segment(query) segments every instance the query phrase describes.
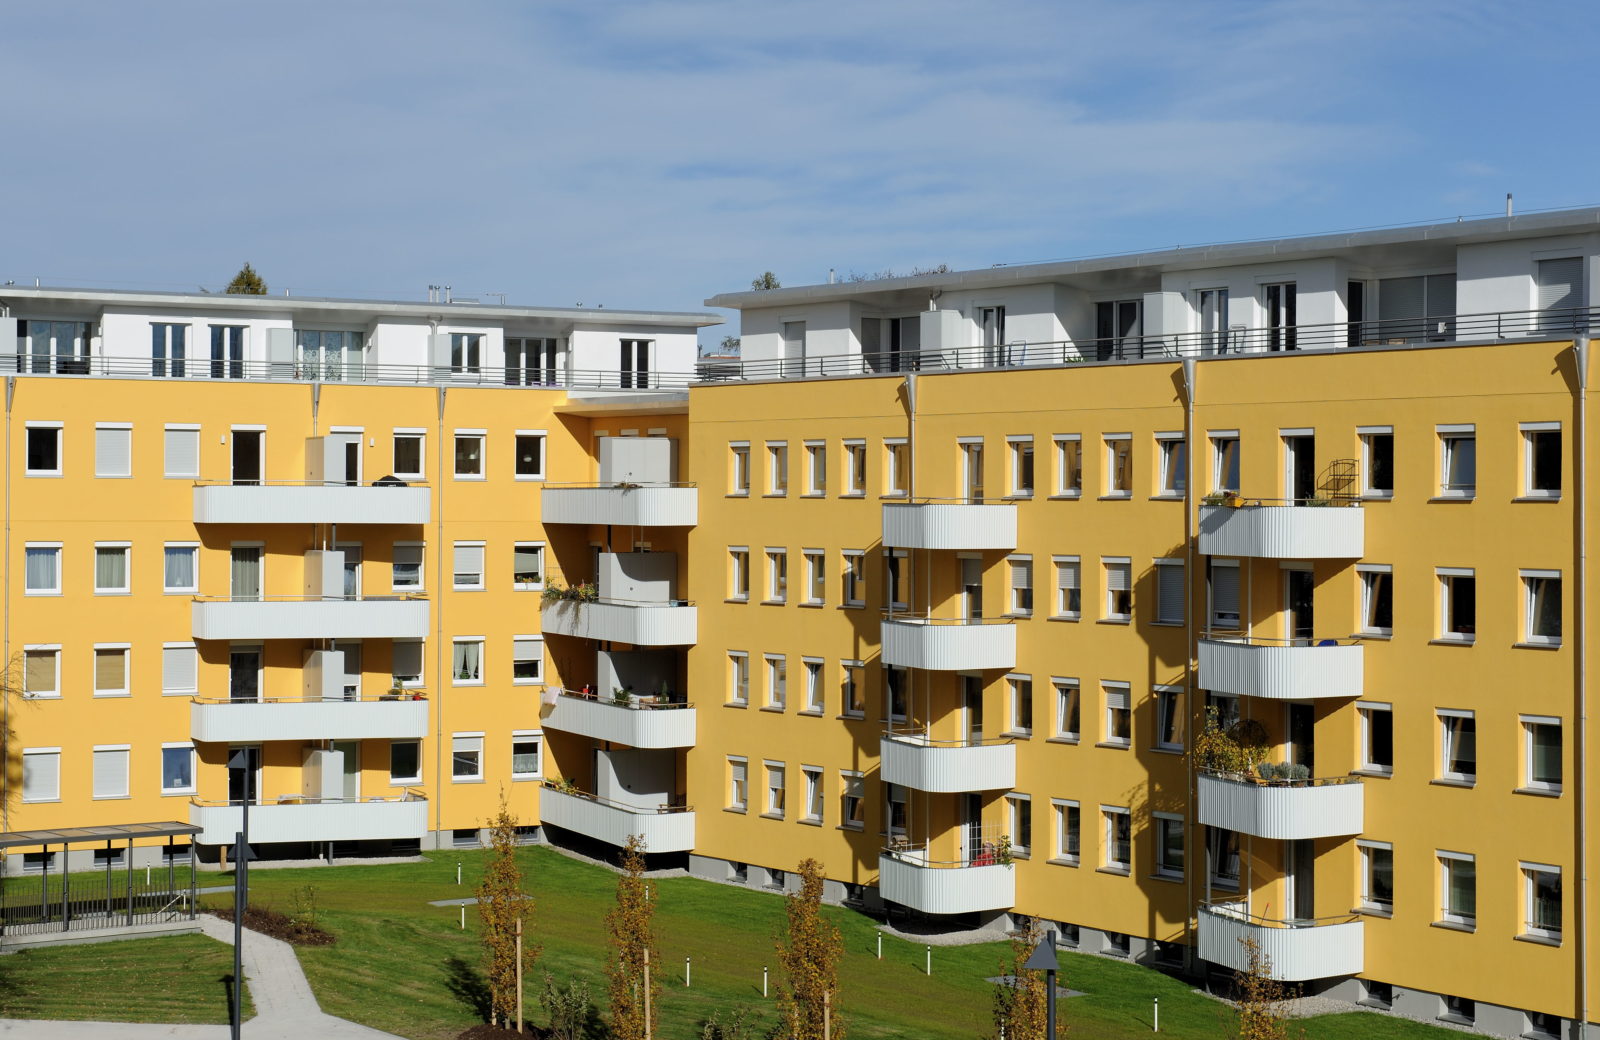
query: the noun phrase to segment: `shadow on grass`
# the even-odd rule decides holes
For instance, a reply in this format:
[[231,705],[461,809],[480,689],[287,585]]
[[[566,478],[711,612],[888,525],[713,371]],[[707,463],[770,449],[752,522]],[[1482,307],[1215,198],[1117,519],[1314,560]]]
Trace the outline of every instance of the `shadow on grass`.
[[478,970],[459,957],[452,956],[445,960],[446,986],[450,993],[473,1013],[480,1022],[488,1022],[492,1008],[490,992],[486,979]]
[[[218,977],[216,981],[222,986],[224,993],[224,1004],[227,1011],[227,1020],[230,1024],[233,1020],[234,1004],[234,975],[229,972]],[[241,1011],[240,1018],[242,1022],[244,1016]]]

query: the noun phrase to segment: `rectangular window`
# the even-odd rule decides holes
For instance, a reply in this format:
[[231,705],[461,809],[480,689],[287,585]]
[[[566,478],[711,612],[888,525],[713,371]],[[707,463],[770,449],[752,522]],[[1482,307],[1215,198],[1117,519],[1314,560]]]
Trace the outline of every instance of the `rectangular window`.
[[763,815],[782,818],[786,813],[786,767],[780,763],[765,762],[766,788],[765,809]]
[[1104,828],[1104,843],[1102,861],[1103,869],[1126,874],[1131,871],[1131,816],[1127,808],[1102,806],[1101,810]]
[[883,495],[894,497],[907,495],[910,477],[909,462],[910,457],[908,443],[902,439],[889,439],[884,441],[885,476]]
[[513,543],[513,570],[512,581],[514,590],[538,590],[543,588],[544,564],[544,543],[528,542]]
[[1056,495],[1064,497],[1077,497],[1081,495],[1083,478],[1081,439],[1076,433],[1066,435],[1057,435],[1053,438],[1056,452]]
[[1104,706],[1102,744],[1116,747],[1128,747],[1131,743],[1131,691],[1127,684],[1105,682],[1102,686]]
[[164,696],[192,696],[197,693],[197,649],[193,643],[168,643],[163,645],[162,658],[162,691]]
[[1437,713],[1441,734],[1440,753],[1440,777],[1445,780],[1469,784],[1476,782],[1476,740],[1475,717],[1473,712],[1440,709]]
[[806,549],[803,553],[806,570],[806,604],[819,605],[825,603],[825,587],[826,567],[824,550]]
[[801,766],[805,784],[805,802],[803,819],[809,822],[819,823],[823,822],[824,802],[824,771],[821,767]]
[[454,436],[454,475],[456,479],[481,480],[485,477],[484,461],[486,434],[480,431],[468,431],[456,430]]
[[1155,559],[1154,563],[1156,594],[1156,623],[1178,625],[1184,624],[1186,589],[1184,562],[1179,559]]
[[483,780],[483,734],[479,733],[464,734],[458,733],[452,736],[452,782],[479,781]]
[[1522,935],[1559,943],[1562,937],[1562,880],[1560,866],[1522,862],[1520,866],[1524,891],[1524,906]]
[[748,654],[741,652],[729,652],[729,680],[728,703],[742,706],[748,703],[749,685],[749,667]]
[[1523,790],[1558,793],[1563,789],[1563,746],[1562,723],[1559,717],[1531,716],[1520,716],[1523,733]]
[[542,734],[536,731],[517,731],[512,733],[511,755],[513,780],[528,780],[537,779],[542,776]]
[[93,749],[92,776],[92,797],[96,799],[118,799],[129,797],[129,747],[125,745],[115,746],[98,746]]
[[1522,496],[1526,498],[1560,498],[1562,489],[1562,448],[1560,423],[1524,423],[1519,426],[1523,439],[1523,481]]
[[1440,448],[1441,477],[1440,492],[1441,497],[1472,498],[1476,493],[1476,445],[1475,426],[1471,424],[1437,426]]
[[1394,735],[1392,705],[1385,703],[1360,702],[1357,706],[1360,725],[1360,770],[1387,775],[1392,774],[1394,762]]
[[1211,437],[1212,453],[1212,491],[1220,493],[1238,493],[1240,489],[1240,439],[1237,433],[1221,434],[1212,433]]
[[483,685],[483,637],[455,638],[452,642],[452,662],[451,675],[453,685]]
[[858,440],[850,441],[843,441],[845,465],[845,482],[843,495],[864,496],[866,489],[866,467],[867,455],[865,442]]
[[1054,859],[1059,862],[1075,865],[1079,862],[1081,851],[1081,812],[1079,803],[1075,801],[1055,801],[1053,805],[1055,818],[1056,844]]
[[746,812],[748,805],[748,764],[745,758],[733,756],[727,758],[729,782],[727,808],[739,812]]
[[1132,490],[1131,435],[1126,434],[1106,435],[1104,441],[1105,445],[1106,473],[1105,496],[1110,497],[1130,497]]
[[1034,448],[1032,437],[1008,437],[1010,456],[1010,483],[1009,494],[1013,497],[1032,497],[1035,489]]
[[821,441],[806,441],[805,446],[807,458],[807,495],[822,495],[826,493],[827,485],[827,452],[826,443]]
[[56,698],[60,696],[60,647],[52,645],[29,645],[24,650],[23,693],[26,698]]
[[164,548],[163,573],[163,588],[166,593],[194,593],[198,591],[198,545],[186,543],[165,543]]
[[393,476],[404,479],[423,479],[425,472],[425,432],[418,430],[395,430],[393,436]]
[[1357,844],[1361,859],[1361,904],[1362,908],[1385,914],[1392,913],[1394,900],[1393,850],[1391,843],[1359,840]]
[[1010,595],[1009,612],[1014,615],[1026,617],[1032,615],[1033,607],[1033,571],[1031,557],[1008,557]]
[[395,684],[404,687],[416,687],[422,685],[424,670],[424,643],[420,640],[397,640],[392,643],[392,679]]
[[1187,443],[1180,433],[1157,433],[1156,440],[1159,456],[1158,482],[1156,492],[1158,496],[1171,497],[1181,497],[1186,490],[1188,468]]
[[786,442],[767,442],[768,485],[766,494],[780,496],[788,494],[788,450]]
[[884,706],[889,721],[905,721],[908,711],[908,684],[907,671],[904,667],[884,666],[882,672],[884,683]]
[[1133,598],[1131,568],[1131,560],[1124,558],[1103,558],[1106,596],[1105,594],[1104,620],[1125,621],[1131,620]]
[[841,828],[859,830],[864,827],[864,778],[859,772],[841,771]]
[[1163,814],[1153,814],[1156,876],[1170,878],[1182,878],[1185,870],[1185,831],[1182,817]]
[[787,600],[787,549],[768,548],[766,551],[768,576],[766,602],[781,604]]
[[483,334],[452,333],[450,337],[451,347],[451,374],[476,374],[481,372],[483,353]]
[[1357,564],[1357,572],[1361,585],[1361,604],[1360,633],[1368,635],[1388,636],[1392,634],[1393,614],[1393,587],[1392,568],[1387,565]]
[[187,325],[170,323],[152,323],[152,362],[151,375],[158,378],[170,376],[174,378],[184,378],[186,374],[186,355]]
[[1474,642],[1476,630],[1476,596],[1475,573],[1472,569],[1440,568],[1436,570],[1440,586],[1440,618],[1441,622],[1440,637],[1443,641]]
[[543,432],[525,431],[517,431],[514,436],[514,480],[530,480],[543,479],[545,472],[545,456],[546,436]]
[[1031,737],[1033,729],[1033,685],[1030,677],[1022,676],[1007,676],[1009,696],[1009,714],[1007,731],[1010,735],[1022,737]]
[[1394,437],[1391,427],[1363,427],[1358,429],[1361,444],[1362,466],[1362,497],[1392,498],[1394,490]]
[[198,425],[169,424],[164,427],[163,458],[164,476],[170,478],[195,479],[200,476],[199,445],[200,429]]
[[126,543],[97,543],[95,549],[94,590],[96,594],[127,594],[130,590],[129,560],[131,549]]
[[802,661],[805,672],[805,699],[804,712],[820,715],[825,711],[823,673],[824,661],[816,658],[803,658]]
[[60,423],[40,424],[29,423],[26,427],[25,440],[25,474],[29,476],[60,476],[62,472],[62,429]]
[[33,802],[54,802],[60,800],[60,748],[25,748],[22,753],[23,783],[22,801],[26,803]]
[[167,743],[162,745],[162,761],[161,788],[162,794],[192,794],[195,790],[195,749],[192,743]]
[[865,556],[863,550],[842,550],[843,571],[842,576],[842,599],[845,606],[860,607],[865,603]]
[[1211,881],[1213,886],[1238,891],[1240,883],[1240,848],[1237,832],[1208,825],[1207,832],[1208,855],[1212,873]]
[[1081,734],[1081,691],[1077,679],[1056,678],[1052,680],[1056,695],[1056,739],[1077,741]]
[[97,424],[95,428],[95,477],[100,478],[127,478],[132,476],[132,462],[131,447],[132,427],[127,424]]
[[1169,686],[1154,687],[1156,714],[1156,748],[1163,750],[1179,750],[1183,749],[1184,693],[1181,687]]
[[410,784],[421,783],[422,778],[421,767],[420,742],[413,740],[402,740],[390,742],[390,784]]
[[127,696],[129,692],[129,666],[130,648],[125,645],[101,646],[93,648],[93,696]]
[[729,548],[729,599],[748,602],[750,588],[749,565],[749,549],[741,546]]
[[1031,796],[1024,794],[1008,794],[1006,797],[1011,848],[1014,855],[1025,859],[1031,854],[1032,820],[1032,809]]
[[25,595],[58,595],[61,591],[61,548],[59,543],[26,543],[25,548]]
[[766,707],[778,710],[785,710],[787,701],[787,658],[783,655],[765,655],[766,681]]
[[541,636],[521,635],[513,637],[513,685],[531,685],[543,682],[544,642]]
[[1559,646],[1562,641],[1562,580],[1559,571],[1521,570],[1519,574],[1523,587],[1523,639],[1526,644],[1544,646]]
[[1437,856],[1440,867],[1440,891],[1441,921],[1469,928],[1476,927],[1476,880],[1475,857],[1469,854],[1439,851]]
[[864,702],[863,663],[859,661],[843,661],[841,665],[842,676],[841,687],[841,695],[842,713],[845,717],[860,718],[864,716],[865,709]]
[[1056,571],[1056,581],[1057,591],[1055,605],[1055,618],[1078,619],[1081,615],[1081,565],[1080,558],[1076,556],[1058,556],[1053,559]]
[[482,590],[485,586],[484,578],[485,564],[485,542],[457,542],[453,544],[452,561],[452,587],[457,590]]
[[748,496],[750,491],[750,447],[748,442],[731,442],[730,449],[729,494],[737,496]]
[[423,589],[423,570],[424,546],[416,543],[396,543],[393,548],[393,559],[391,577],[392,590],[396,592],[415,592]]

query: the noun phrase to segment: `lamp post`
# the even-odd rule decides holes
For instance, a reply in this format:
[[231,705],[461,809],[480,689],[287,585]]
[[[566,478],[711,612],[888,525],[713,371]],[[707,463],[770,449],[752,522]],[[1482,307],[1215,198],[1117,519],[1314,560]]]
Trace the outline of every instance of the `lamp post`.
[[234,943],[233,996],[230,1019],[231,1040],[240,1040],[242,1023],[242,923],[247,904],[248,882],[248,863],[254,856],[248,845],[248,807],[254,796],[254,776],[249,767],[249,756],[245,749],[238,749],[229,759],[228,766],[230,770],[239,770],[243,775],[241,807],[242,811],[241,829],[236,834],[234,845],[235,878],[234,901]]
[[[1056,950],[1056,934],[1054,930],[1048,930],[1022,967],[1029,970],[1043,970],[1046,974],[1047,1018],[1045,1040],[1056,1040],[1056,976],[1058,965]],[[1020,980],[1015,980],[1015,984],[1020,985]]]

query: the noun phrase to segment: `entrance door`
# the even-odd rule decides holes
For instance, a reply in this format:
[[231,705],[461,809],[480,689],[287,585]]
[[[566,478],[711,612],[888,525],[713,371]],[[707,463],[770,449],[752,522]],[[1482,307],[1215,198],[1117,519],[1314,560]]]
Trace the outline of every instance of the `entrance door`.
[[981,819],[981,796],[974,793],[967,793],[962,796],[961,811],[961,823],[963,839],[967,862],[972,862],[984,853]]
[[1292,500],[1293,504],[1302,504],[1316,496],[1315,448],[1314,437],[1309,435],[1293,435],[1283,437],[1285,460],[1285,483],[1286,497]]
[[256,485],[261,483],[263,471],[262,453],[264,441],[263,431],[241,430],[232,430],[232,484],[237,485]]
[[230,804],[242,804],[247,801],[253,804],[260,804],[260,786],[261,748],[257,745],[252,746],[229,748],[230,763],[236,753],[242,751],[245,755],[245,763],[243,768],[235,768],[230,764],[228,770],[228,797]]
[[1296,645],[1308,645],[1315,634],[1313,607],[1314,574],[1308,569],[1285,570],[1285,595],[1287,636]]
[[1314,887],[1314,849],[1312,840],[1297,840],[1284,842],[1284,858],[1286,911],[1285,916],[1288,920],[1309,920],[1315,918]]
[[984,731],[983,689],[981,676],[961,675],[963,712],[967,740],[974,745],[982,742]]
[[333,750],[341,752],[343,763],[343,777],[342,798],[347,802],[360,801],[360,751],[361,745],[359,741],[338,741],[333,743]]
[[359,486],[361,482],[361,458],[359,437],[346,441],[344,445],[344,470],[345,478],[344,482],[346,486]]
[[361,577],[362,545],[358,544],[339,544],[335,548],[343,554],[343,594],[345,599],[359,599],[362,593]]
[[964,615],[967,620],[976,620],[983,618],[983,601],[982,562],[980,558],[964,557],[960,559],[961,580]]
[[258,546],[235,546],[231,549],[230,588],[231,598],[235,601],[259,601],[262,597],[262,548]]
[[1196,295],[1196,308],[1201,336],[1201,349],[1203,354],[1218,354],[1227,352],[1228,289],[1200,289]]
[[1298,703],[1289,703],[1287,707],[1287,728],[1289,747],[1289,761],[1296,764],[1304,765],[1313,777],[1315,776],[1314,753],[1314,709],[1310,704]]
[[1297,303],[1296,284],[1292,282],[1263,285],[1263,302],[1266,313],[1269,351],[1297,350]]
[[260,647],[234,647],[230,649],[229,670],[229,690],[230,700],[236,702],[256,702],[260,700],[260,673],[262,661],[262,651]]

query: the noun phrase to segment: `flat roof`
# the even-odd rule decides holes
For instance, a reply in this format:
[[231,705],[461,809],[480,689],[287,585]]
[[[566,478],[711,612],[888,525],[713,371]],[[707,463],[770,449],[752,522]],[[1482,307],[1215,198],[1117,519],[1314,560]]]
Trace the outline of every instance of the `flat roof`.
[[190,836],[200,833],[203,828],[190,824],[171,821],[163,822],[11,832],[0,832],[0,849],[17,847],[68,844],[81,844],[155,837]]

